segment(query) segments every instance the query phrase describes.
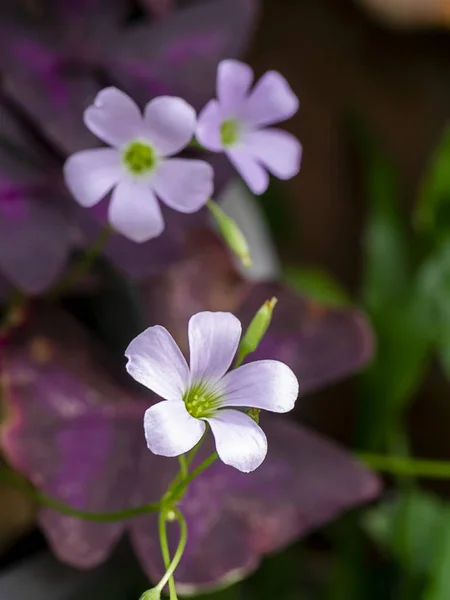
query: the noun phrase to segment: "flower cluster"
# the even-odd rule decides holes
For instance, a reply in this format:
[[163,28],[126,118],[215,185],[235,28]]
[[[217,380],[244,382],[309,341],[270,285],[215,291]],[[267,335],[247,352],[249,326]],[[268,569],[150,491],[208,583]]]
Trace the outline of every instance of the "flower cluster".
[[293,116],[298,108],[298,100],[285,79],[278,72],[268,72],[250,93],[253,73],[249,66],[235,60],[223,60],[218,67],[217,84],[218,100],[211,100],[202,111],[198,120],[194,108],[181,98],[166,96],[156,97],[147,104],[142,115],[134,100],[116,88],[106,88],[98,94],[93,104],[84,112],[84,121],[89,130],[112,147],[80,151],[69,157],[64,168],[66,183],[78,203],[85,207],[94,207],[113,189],[108,213],[111,226],[118,232],[135,242],[141,243],[159,236],[164,229],[164,222],[157,198],[169,207],[181,213],[193,213],[202,208],[212,196],[214,188],[214,171],[206,161],[190,158],[173,158],[192,142],[196,133],[196,145],[213,152],[224,152],[255,194],[261,194],[267,189],[269,181],[267,170],[283,180],[296,176],[300,167],[301,147],[297,139],[286,132],[266,127]]

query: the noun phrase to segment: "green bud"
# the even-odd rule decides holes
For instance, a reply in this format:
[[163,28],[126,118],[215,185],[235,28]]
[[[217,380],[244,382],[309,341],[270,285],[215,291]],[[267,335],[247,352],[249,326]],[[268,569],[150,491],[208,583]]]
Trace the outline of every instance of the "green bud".
[[160,600],[161,596],[161,591],[157,588],[153,588],[143,593],[139,600]]
[[257,312],[253,318],[242,339],[239,347],[237,364],[241,364],[247,355],[254,352],[258,347],[267,331],[272,319],[273,311],[278,301],[276,297],[266,301]]
[[242,263],[246,267],[252,266],[252,261],[247,241],[244,235],[234,220],[225,213],[213,200],[209,200],[207,204],[208,207],[214,217],[219,230],[224,240],[235,255],[239,257]]

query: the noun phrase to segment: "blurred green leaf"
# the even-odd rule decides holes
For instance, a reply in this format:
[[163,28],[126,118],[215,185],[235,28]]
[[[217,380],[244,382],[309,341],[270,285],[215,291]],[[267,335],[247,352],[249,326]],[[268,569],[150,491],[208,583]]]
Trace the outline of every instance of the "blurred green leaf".
[[422,600],[448,600],[450,596],[450,507],[447,506],[441,521],[441,527],[440,531],[432,541],[432,547],[428,546],[423,546],[422,551],[425,554],[434,549],[437,555],[430,581]]
[[398,201],[399,191],[395,168],[367,135],[364,139],[363,154],[363,178],[368,207],[366,225],[363,242],[365,254],[362,288],[362,294],[365,305],[372,312],[380,310],[390,302],[404,296],[409,283],[411,267],[409,258],[407,233],[403,218],[398,209]]
[[[366,530],[384,551],[388,553],[399,562],[402,568],[418,576],[429,576],[436,562],[438,550],[436,543],[444,522],[448,518],[447,511],[443,502],[431,494],[419,490],[415,490],[391,502],[387,502],[366,512],[363,523]],[[449,545],[449,559],[450,557],[450,543]]]
[[336,307],[345,307],[350,305],[351,301],[348,294],[340,284],[325,272],[318,269],[292,266],[288,266],[284,268],[284,281],[301,294],[325,305]]
[[425,260],[419,271],[417,281],[417,293],[424,309],[425,323],[430,338],[436,346],[445,373],[450,379],[450,241],[446,241],[435,248],[433,253]]
[[[442,223],[441,217],[446,213],[446,209],[450,209],[450,127],[447,127],[430,163],[429,167],[424,177],[420,192],[415,214],[415,221],[418,228],[422,230],[428,231],[432,230],[435,226]],[[445,219],[448,225],[450,225],[450,219]]]

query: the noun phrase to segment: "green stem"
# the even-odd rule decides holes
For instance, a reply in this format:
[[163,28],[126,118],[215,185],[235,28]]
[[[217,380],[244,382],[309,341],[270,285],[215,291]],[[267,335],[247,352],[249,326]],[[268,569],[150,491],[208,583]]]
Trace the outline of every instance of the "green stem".
[[153,503],[140,506],[119,511],[104,513],[99,513],[75,509],[57,500],[43,494],[31,486],[25,481],[14,473],[3,469],[0,473],[2,479],[12,486],[24,492],[28,497],[45,506],[66,515],[76,517],[85,520],[97,522],[113,522],[128,519],[151,512],[159,511],[160,503]]
[[218,458],[217,452],[214,452],[202,463],[197,467],[184,479],[170,490],[168,496],[169,502],[176,502],[180,500],[184,496],[186,489],[191,482],[207,468]]
[[94,262],[102,252],[109,238],[113,232],[112,228],[107,224],[102,230],[98,237],[90,247],[88,247],[81,257],[80,260],[75,263],[65,276],[63,276],[59,282],[58,281],[49,294],[51,298],[55,298],[59,296],[72,286],[75,283],[86,273],[87,273]]
[[177,519],[180,529],[180,538],[178,546],[174,556],[165,574],[159,583],[158,583],[157,587],[161,592],[165,585],[169,582],[172,577],[173,580],[173,575],[183,555],[187,542],[187,524],[185,519],[181,512],[175,507],[172,509]]
[[374,470],[399,476],[409,476],[440,479],[450,478],[450,462],[407,458],[409,457],[379,455],[370,453],[357,453],[356,456],[369,467]]
[[180,474],[181,479],[183,480],[187,477],[188,473],[188,464],[187,459],[185,454],[179,456]]
[[[170,555],[168,544],[166,523],[167,519],[167,513],[165,510],[161,510],[159,516],[159,534],[161,550],[165,568],[166,570],[166,575],[169,571],[171,566]],[[178,600],[176,591],[175,584],[172,573],[170,573],[168,581],[169,585],[170,595],[170,600]]]

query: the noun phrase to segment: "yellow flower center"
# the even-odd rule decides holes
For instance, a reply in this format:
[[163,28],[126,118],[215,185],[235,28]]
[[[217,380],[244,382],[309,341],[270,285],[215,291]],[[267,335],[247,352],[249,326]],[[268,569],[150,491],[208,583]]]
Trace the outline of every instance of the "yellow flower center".
[[152,170],[156,164],[156,154],[153,148],[149,145],[138,141],[134,141],[127,146],[123,154],[123,160],[127,168],[135,175],[142,175]]
[[240,130],[239,123],[232,119],[228,119],[222,123],[220,133],[221,131],[221,140],[224,147],[230,147],[234,145],[238,142],[240,134]]
[[183,399],[188,413],[195,418],[203,418],[212,416],[220,405],[220,396],[217,392],[209,390],[203,382],[198,384],[195,384],[184,394]]

